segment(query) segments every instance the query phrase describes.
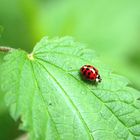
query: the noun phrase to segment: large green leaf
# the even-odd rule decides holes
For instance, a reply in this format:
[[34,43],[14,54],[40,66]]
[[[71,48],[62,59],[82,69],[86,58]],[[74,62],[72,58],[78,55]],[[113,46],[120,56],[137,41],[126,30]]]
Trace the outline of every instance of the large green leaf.
[[[16,137],[21,134],[20,130],[19,132],[17,128],[18,128],[18,122],[15,123],[13,119],[11,117],[5,104],[4,99],[4,94],[1,89],[0,87],[0,140],[12,140]],[[6,54],[4,52],[0,52],[0,68],[3,61],[3,59]],[[1,74],[1,70],[0,72]]]
[[[124,78],[115,74],[113,74],[102,64],[98,60],[93,52],[81,44],[76,42],[71,37],[65,37],[63,38],[50,39],[46,38],[42,39],[35,47],[32,53],[30,54],[20,50],[11,51],[5,58],[5,62],[3,63],[1,68],[3,71],[1,75],[1,82],[2,88],[6,93],[6,101],[10,108],[13,118],[17,119],[21,116],[22,123],[21,128],[27,130],[30,134],[31,139],[36,140],[110,140],[140,140],[140,101],[137,99],[140,97],[140,93],[128,85],[128,81]],[[103,79],[100,84],[94,85],[92,82],[84,81],[79,74],[79,68],[85,64],[91,64],[97,66]]]

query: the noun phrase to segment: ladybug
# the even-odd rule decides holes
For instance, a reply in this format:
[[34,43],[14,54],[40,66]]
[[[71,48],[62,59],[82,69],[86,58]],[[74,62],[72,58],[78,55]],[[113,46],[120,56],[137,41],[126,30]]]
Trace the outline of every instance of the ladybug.
[[84,78],[88,80],[98,82],[96,83],[101,82],[102,79],[101,78],[99,74],[97,69],[93,66],[89,65],[85,65],[81,67],[80,70],[81,73]]

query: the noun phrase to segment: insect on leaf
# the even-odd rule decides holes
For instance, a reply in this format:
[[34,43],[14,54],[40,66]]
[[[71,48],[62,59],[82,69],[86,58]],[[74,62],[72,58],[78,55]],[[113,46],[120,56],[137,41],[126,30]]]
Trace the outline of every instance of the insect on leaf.
[[[53,39],[49,39],[45,37],[36,45],[31,54],[29,54],[21,50],[12,50],[9,54],[5,56],[5,60],[1,66],[2,72],[0,76],[1,87],[6,94],[6,102],[10,109],[10,113],[15,120],[21,118],[22,123],[20,127],[25,130],[28,131],[32,140],[140,140],[140,102],[138,99],[140,96],[140,92],[128,86],[128,82],[125,78],[110,72],[98,59],[93,51],[87,48],[70,37],[57,38]],[[80,67],[85,64],[94,65],[99,71],[102,78],[102,83],[96,84],[83,80],[79,72]]]

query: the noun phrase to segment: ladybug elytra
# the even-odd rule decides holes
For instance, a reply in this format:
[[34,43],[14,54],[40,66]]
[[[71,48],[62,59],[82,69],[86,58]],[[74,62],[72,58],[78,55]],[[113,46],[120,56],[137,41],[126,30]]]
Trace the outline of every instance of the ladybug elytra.
[[101,82],[102,79],[101,78],[99,74],[97,69],[93,66],[89,65],[85,65],[81,67],[80,71],[83,77],[87,79],[88,80],[97,82]]

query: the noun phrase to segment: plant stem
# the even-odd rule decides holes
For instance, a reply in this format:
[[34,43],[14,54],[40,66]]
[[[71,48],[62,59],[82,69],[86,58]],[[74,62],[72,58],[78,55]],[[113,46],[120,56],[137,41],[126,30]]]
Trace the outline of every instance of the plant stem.
[[0,52],[8,52],[14,49],[11,49],[13,48],[8,47],[0,46]]

